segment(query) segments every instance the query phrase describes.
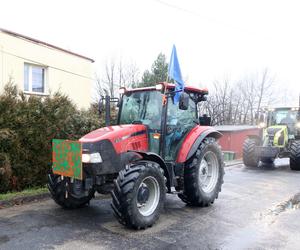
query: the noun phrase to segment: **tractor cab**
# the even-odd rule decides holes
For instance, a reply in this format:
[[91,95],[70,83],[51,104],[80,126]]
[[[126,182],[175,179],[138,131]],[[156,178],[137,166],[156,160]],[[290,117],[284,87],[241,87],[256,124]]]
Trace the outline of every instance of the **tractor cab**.
[[299,108],[283,107],[279,108],[271,109],[269,110],[268,121],[268,127],[275,128],[286,127],[288,131],[288,134],[289,138],[293,139],[294,137],[298,135],[300,127],[300,117]]
[[258,166],[260,161],[265,164],[272,164],[276,158],[290,157],[290,168],[293,170],[300,170],[300,107],[277,107],[279,108],[266,109],[262,110],[259,119],[259,127],[263,129],[260,136],[252,135],[245,140],[243,147],[243,161],[246,166]]
[[[158,154],[166,161],[175,161],[176,159],[177,153],[185,137],[192,128],[199,124],[199,120],[197,108],[197,103],[206,99],[208,92],[206,89],[196,89],[187,87],[182,95],[178,103],[174,103],[174,92],[175,86],[172,84],[161,83],[154,87],[131,89],[121,88],[121,99],[120,104],[118,124],[142,124],[146,126],[148,135],[149,145],[149,151]],[[205,120],[201,117],[202,125],[210,125],[204,123],[210,119]]]

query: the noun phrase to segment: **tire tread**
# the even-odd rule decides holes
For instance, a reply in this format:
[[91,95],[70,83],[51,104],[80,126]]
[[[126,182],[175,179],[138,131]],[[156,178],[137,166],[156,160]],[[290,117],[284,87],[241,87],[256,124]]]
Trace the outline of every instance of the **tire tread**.
[[243,146],[243,162],[245,166],[250,167],[257,167],[259,162],[259,159],[257,155],[256,157],[255,150],[256,145],[257,147],[257,143],[255,140],[248,138],[247,138],[244,143]]
[[290,151],[290,166],[291,170],[293,170],[300,171],[300,141],[295,141],[291,144]]
[[[184,189],[183,193],[178,194],[179,198],[184,202],[190,205],[202,207],[206,207],[213,203],[215,199],[217,199],[223,183],[224,182],[223,177],[225,173],[224,168],[224,163],[221,150],[220,149],[214,138],[206,138],[200,145],[198,149],[193,157],[195,157],[191,160],[190,164],[186,165],[184,172]],[[203,151],[207,146],[212,146],[218,152],[218,156],[221,161],[219,176],[220,181],[218,181],[217,185],[217,189],[213,195],[210,199],[206,199],[198,192],[197,187],[196,181],[197,175],[197,166],[200,160],[201,155],[201,151]]]
[[150,227],[154,224],[156,220],[153,223],[139,224],[134,220],[132,220],[133,215],[133,211],[131,206],[130,201],[134,195],[134,184],[143,170],[147,167],[148,168],[156,168],[154,164],[149,164],[145,161],[139,161],[138,163],[130,165],[130,166],[120,171],[117,180],[114,181],[115,185],[113,191],[111,192],[112,198],[111,206],[113,210],[114,215],[121,224],[126,226],[130,228],[139,229],[144,229]]

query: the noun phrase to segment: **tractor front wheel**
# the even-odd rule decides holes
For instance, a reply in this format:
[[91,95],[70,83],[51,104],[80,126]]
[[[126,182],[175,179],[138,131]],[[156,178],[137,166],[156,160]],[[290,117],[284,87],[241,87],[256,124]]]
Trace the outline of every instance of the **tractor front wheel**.
[[112,194],[112,201],[111,205],[113,209],[115,217],[117,218],[120,223],[130,228],[139,229],[144,229],[153,225],[158,219],[164,204],[166,192],[166,190],[163,172],[159,165],[154,162],[148,161],[138,161],[133,164],[120,171],[117,179],[114,183],[115,185]]
[[255,148],[257,145],[258,144],[257,141],[253,139],[247,138],[244,143],[243,146],[243,162],[245,166],[250,167],[257,167],[259,162],[259,157],[257,156],[255,152]]
[[180,199],[186,203],[191,205],[203,207],[212,204],[217,197],[221,189],[223,183],[224,169],[224,164],[221,151],[219,147],[214,138],[206,138],[200,145],[197,151],[191,160],[189,164],[185,167],[184,172],[184,189],[183,193],[178,195]]
[[47,185],[53,199],[57,204],[64,208],[69,209],[73,209],[82,207],[89,203],[89,202],[94,196],[95,191],[92,188],[86,195],[85,192],[80,195],[76,195],[72,192],[74,188],[75,189],[79,190],[79,189],[83,188],[83,183],[79,180],[75,180],[71,181],[71,178],[58,175],[51,173],[48,176],[48,185]]
[[300,141],[295,141],[291,144],[290,153],[290,166],[291,170],[295,170],[300,171]]

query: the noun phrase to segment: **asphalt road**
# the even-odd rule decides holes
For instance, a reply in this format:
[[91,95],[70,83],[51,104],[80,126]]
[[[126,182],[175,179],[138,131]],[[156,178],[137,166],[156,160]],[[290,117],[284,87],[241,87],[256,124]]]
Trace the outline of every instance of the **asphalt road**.
[[299,197],[289,200],[295,195],[300,193],[300,172],[290,171],[286,161],[278,162],[276,167],[265,166],[254,169],[247,169],[242,164],[226,168],[225,182],[219,198],[212,206],[204,208],[196,208],[188,207],[175,196],[168,195],[165,209],[158,222],[151,228],[141,231],[128,230],[122,226],[114,219],[110,206],[110,199],[93,200],[89,207],[71,211],[64,210],[59,207],[51,200],[47,200],[0,210],[0,249],[120,249],[259,249],[300,249],[300,220]]

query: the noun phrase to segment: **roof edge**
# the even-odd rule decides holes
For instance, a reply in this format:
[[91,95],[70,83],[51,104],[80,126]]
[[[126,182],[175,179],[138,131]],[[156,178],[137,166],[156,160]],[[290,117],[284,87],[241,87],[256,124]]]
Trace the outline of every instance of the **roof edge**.
[[73,52],[62,48],[48,43],[42,41],[34,38],[17,33],[12,31],[1,28],[0,27],[0,32],[2,32],[12,36],[24,39],[40,45],[43,45],[54,49],[59,50],[66,53],[82,58],[91,61],[93,64],[95,61],[95,60],[90,58]]

